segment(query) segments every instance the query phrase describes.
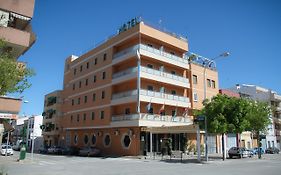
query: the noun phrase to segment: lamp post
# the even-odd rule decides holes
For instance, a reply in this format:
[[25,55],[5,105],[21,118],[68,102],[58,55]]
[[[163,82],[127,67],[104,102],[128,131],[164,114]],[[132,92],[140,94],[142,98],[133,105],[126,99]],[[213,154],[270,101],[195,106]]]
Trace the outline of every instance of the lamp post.
[[[212,59],[209,59],[205,57],[201,56],[197,54],[193,53],[190,52],[191,56],[189,57],[191,60],[195,58],[197,60],[199,60],[200,59],[202,64],[203,64],[204,69],[203,73],[204,89],[204,95],[203,100],[204,102],[207,98],[206,85],[206,69],[212,65],[213,63],[215,68],[216,66],[214,60],[222,57],[226,57],[230,55],[230,53],[229,52],[225,52]],[[206,161],[208,161],[208,142],[207,144],[208,139],[207,122],[207,118],[206,115],[204,120],[205,130],[205,153]]]
[[[215,64],[214,60],[218,58],[225,57],[229,56],[230,54],[229,52],[225,52],[216,57],[210,60],[205,58],[203,62],[204,70],[203,78],[204,84],[204,96],[203,100],[204,102],[207,98],[206,85],[206,69],[212,65],[210,64]],[[205,121],[204,119],[205,125],[205,153],[206,161],[208,161],[208,137],[207,122],[207,118],[205,115]]]

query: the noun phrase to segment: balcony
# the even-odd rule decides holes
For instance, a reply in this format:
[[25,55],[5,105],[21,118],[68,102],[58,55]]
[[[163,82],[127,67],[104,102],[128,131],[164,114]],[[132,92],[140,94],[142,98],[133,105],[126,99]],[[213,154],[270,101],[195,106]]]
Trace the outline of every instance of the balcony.
[[184,58],[179,57],[175,55],[173,55],[164,51],[162,51],[152,47],[144,45],[145,44],[139,44],[121,51],[117,53],[113,56],[113,64],[115,64],[123,61],[131,57],[136,56],[137,51],[138,49],[140,50],[140,54],[157,60],[160,61],[168,63],[182,68],[187,69],[189,68],[188,60]]
[[[141,89],[140,92],[140,101],[150,102],[152,103],[163,104],[172,106],[185,107],[183,108],[190,107],[191,107],[191,105],[188,97],[180,96],[169,94]],[[128,91],[115,94],[112,95],[111,105],[123,104],[137,101],[137,90],[131,90],[133,91]]]
[[187,78],[180,76],[176,75],[161,71],[153,69],[146,67],[141,66],[141,71],[140,76],[144,78],[153,80],[170,84],[183,87],[186,88],[190,88],[189,80]]
[[112,95],[111,105],[123,104],[132,102],[136,102],[137,100],[137,90],[131,90],[133,91],[128,91],[115,94]]
[[190,107],[191,107],[191,105],[188,97],[180,96],[169,94],[159,92],[151,91],[143,89],[141,89],[140,92],[140,100],[142,101],[154,103],[163,104],[174,106],[185,107],[183,108]]
[[137,67],[133,67],[135,68],[130,68],[120,72],[115,73],[114,75],[113,73],[112,80],[112,84],[115,84],[123,82],[137,77]]
[[120,115],[114,116],[113,114],[112,119],[112,125],[115,126],[152,126],[156,127],[163,126],[172,126],[189,125],[193,123],[190,117],[185,118],[181,116],[174,117],[172,116],[167,115],[163,116],[150,114],[142,113],[140,114]]

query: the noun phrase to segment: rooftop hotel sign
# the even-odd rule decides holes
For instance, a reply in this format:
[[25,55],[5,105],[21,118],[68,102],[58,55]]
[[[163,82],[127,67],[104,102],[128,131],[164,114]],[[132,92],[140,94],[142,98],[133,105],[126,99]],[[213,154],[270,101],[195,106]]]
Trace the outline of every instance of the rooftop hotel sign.
[[140,18],[135,17],[135,18],[132,19],[122,25],[121,26],[118,31],[118,35],[119,34],[135,26],[140,23]]

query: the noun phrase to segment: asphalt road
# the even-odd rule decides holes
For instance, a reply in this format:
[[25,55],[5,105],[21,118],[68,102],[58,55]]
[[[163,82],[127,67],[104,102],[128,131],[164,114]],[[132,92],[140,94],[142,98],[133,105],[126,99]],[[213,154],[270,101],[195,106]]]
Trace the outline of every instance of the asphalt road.
[[185,161],[184,163],[174,160],[170,161],[170,160],[165,161],[161,160],[140,159],[124,157],[120,158],[98,158],[76,157],[45,155],[35,154],[32,162],[30,158],[30,154],[27,154],[27,159],[21,162],[17,162],[18,156],[18,152],[15,152],[15,155],[9,157],[1,156],[0,159],[0,172],[6,172],[10,175],[67,175],[79,175],[98,174],[102,175],[115,174],[130,175],[159,174],[163,175],[180,174],[194,174],[199,175],[203,174],[216,175],[239,175],[243,174],[248,175],[281,175],[281,154],[269,155],[263,155],[262,159],[258,161],[257,157],[252,158],[234,159],[228,159],[225,161],[218,159],[212,159],[207,163],[198,163],[195,161]]

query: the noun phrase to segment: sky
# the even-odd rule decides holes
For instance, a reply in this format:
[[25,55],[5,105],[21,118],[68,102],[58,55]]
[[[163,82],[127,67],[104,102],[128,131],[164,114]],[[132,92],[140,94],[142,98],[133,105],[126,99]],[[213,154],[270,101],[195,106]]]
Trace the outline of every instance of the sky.
[[36,76],[29,79],[33,86],[21,94],[12,94],[24,97],[28,102],[23,104],[20,115],[42,114],[44,102],[44,95],[58,89],[62,89],[63,80],[64,62],[69,55],[81,55],[111,35],[116,33],[118,29],[122,24],[135,17],[140,16],[146,21],[170,31],[187,37],[190,51],[211,59],[226,51],[230,52],[230,56],[216,61],[219,77],[219,88],[226,88],[231,87],[238,83],[243,84],[253,84],[274,90],[281,94],[281,24],[281,1],[275,0],[176,0],[169,1],[157,0],[104,0],[100,1],[86,0],[36,0],[34,14],[32,21],[33,30],[37,36],[37,42],[18,60],[27,62],[28,66],[36,71]]

